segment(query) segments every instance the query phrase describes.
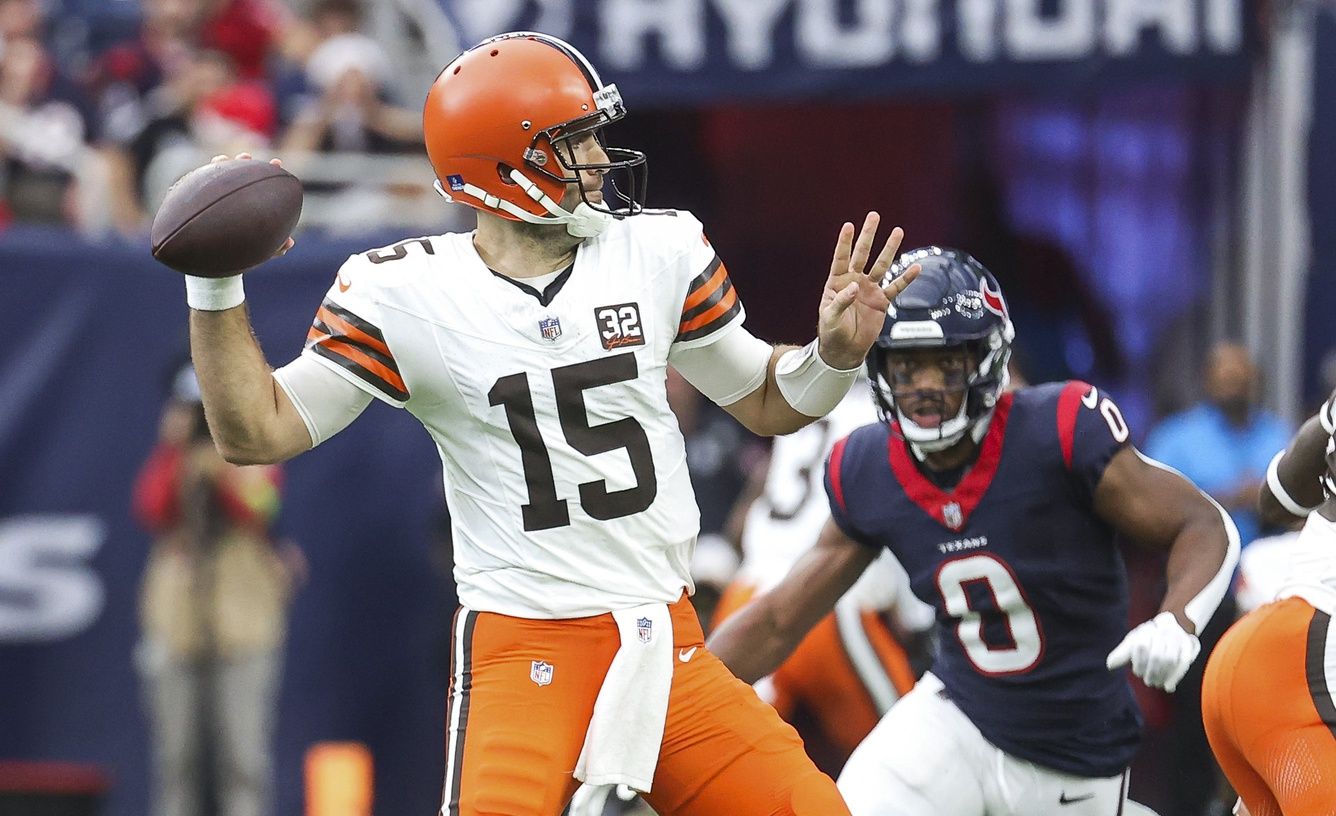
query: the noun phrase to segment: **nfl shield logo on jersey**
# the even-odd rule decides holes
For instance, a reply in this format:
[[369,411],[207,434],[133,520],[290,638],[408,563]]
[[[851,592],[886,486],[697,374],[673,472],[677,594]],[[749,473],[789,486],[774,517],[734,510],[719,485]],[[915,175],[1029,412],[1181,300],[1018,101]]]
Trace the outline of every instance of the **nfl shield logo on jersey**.
[[649,643],[652,639],[653,632],[652,629],[653,624],[650,619],[642,617],[637,619],[638,639],[643,643]]
[[545,340],[554,341],[561,336],[562,331],[559,319],[555,317],[540,318],[539,325],[541,335]]
[[537,686],[544,686],[552,683],[553,671],[553,665],[544,661],[531,661],[531,679]]
[[956,530],[960,529],[963,525],[963,515],[961,507],[958,502],[950,502],[943,507],[942,511],[944,520],[949,527]]

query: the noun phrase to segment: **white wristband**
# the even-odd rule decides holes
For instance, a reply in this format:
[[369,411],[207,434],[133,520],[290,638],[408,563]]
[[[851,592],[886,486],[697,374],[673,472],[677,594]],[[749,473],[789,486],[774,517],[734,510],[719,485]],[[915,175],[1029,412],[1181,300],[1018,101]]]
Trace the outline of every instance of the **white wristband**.
[[233,308],[243,303],[245,298],[241,274],[231,276],[215,278],[185,275],[187,304],[193,309],[205,311],[220,311]]
[[776,366],[776,382],[782,396],[798,412],[810,417],[820,418],[829,413],[844,397],[862,369],[861,365],[849,370],[834,369],[822,360],[817,350],[817,340],[813,341],[800,349],[793,349],[781,355]]
[[1305,517],[1316,508],[1302,506],[1290,495],[1279,478],[1278,467],[1285,451],[1281,451],[1275,455],[1269,464],[1266,474],[1266,483],[1272,495],[1283,508],[1294,516],[1301,518]]

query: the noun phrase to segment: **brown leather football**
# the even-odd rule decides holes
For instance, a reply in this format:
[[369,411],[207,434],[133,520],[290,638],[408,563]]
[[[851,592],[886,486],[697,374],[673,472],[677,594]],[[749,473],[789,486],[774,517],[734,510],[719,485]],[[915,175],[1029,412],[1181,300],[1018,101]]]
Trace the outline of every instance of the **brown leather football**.
[[263,161],[231,159],[203,166],[182,177],[169,190],[155,216],[151,232],[152,254],[158,261],[182,273],[206,277],[221,277],[235,274],[265,262],[279,250],[296,226],[302,207],[302,185],[296,177],[281,168]]

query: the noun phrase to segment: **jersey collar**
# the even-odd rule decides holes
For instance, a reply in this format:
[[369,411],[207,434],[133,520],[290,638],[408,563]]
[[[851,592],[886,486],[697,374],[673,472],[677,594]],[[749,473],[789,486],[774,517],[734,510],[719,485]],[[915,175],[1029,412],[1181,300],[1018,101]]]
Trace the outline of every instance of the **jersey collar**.
[[990,425],[981,443],[980,454],[972,467],[952,490],[944,491],[922,474],[911,458],[911,454],[898,429],[898,423],[892,423],[892,433],[888,435],[888,456],[891,469],[909,499],[940,524],[954,532],[963,529],[990,486],[999,466],[1007,422],[1014,395],[1007,393],[1000,397],[994,410]]

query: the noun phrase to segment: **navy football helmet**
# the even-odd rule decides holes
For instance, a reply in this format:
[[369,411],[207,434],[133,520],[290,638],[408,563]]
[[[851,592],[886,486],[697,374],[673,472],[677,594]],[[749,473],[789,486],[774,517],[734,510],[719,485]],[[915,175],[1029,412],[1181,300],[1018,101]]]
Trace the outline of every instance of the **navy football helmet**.
[[[998,399],[1008,384],[1007,368],[1015,332],[997,280],[980,262],[961,250],[929,246],[903,253],[888,274],[897,275],[916,262],[923,267],[918,277],[891,304],[881,332],[867,358],[868,376],[882,422],[896,422],[903,437],[921,451],[930,452],[948,449],[969,432],[981,439]],[[886,378],[887,359],[904,349],[961,347],[967,351],[973,364],[964,381],[965,396],[958,413],[933,428],[923,428],[896,407],[894,387]]]

